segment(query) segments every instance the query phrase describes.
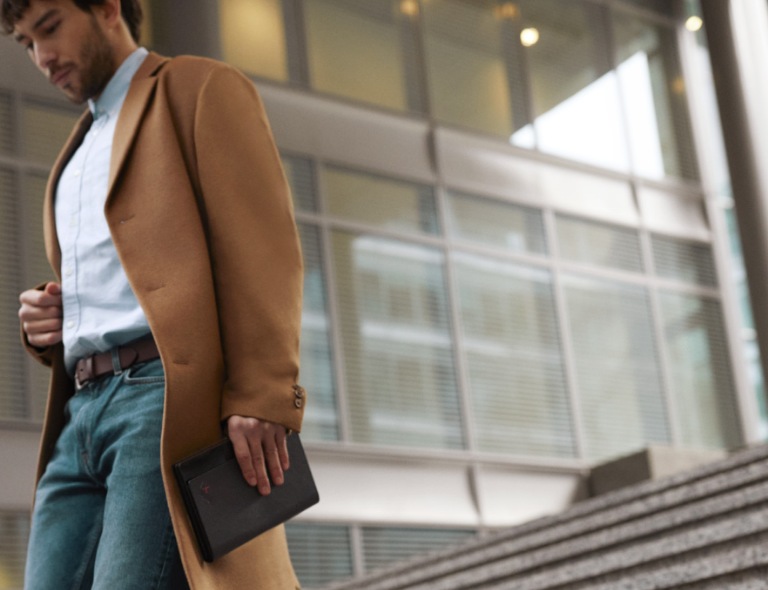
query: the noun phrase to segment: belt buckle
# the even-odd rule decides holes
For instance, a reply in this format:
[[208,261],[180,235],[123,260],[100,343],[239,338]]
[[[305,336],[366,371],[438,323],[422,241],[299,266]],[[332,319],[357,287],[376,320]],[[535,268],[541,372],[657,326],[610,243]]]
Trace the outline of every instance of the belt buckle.
[[[75,380],[76,391],[81,390],[87,383],[93,379],[93,355],[79,360],[76,366],[74,381]],[[85,376],[81,379],[81,373]]]

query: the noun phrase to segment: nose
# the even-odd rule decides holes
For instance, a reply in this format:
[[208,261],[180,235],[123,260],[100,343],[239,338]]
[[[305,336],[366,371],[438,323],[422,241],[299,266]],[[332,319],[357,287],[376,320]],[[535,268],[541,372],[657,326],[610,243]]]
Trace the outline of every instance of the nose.
[[45,72],[49,71],[56,60],[56,54],[53,47],[48,43],[35,43],[32,49],[32,58],[37,67],[42,71]]

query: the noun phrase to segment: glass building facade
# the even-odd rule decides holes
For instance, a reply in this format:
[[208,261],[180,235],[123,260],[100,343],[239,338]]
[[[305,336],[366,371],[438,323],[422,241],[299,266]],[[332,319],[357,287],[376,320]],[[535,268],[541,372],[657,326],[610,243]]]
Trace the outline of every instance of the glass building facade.
[[[749,332],[748,302],[738,261],[738,246],[705,45],[701,35],[684,27],[696,3],[638,0],[237,0],[147,2],[146,44],[164,54],[191,52],[226,60],[253,78],[263,95],[292,189],[306,266],[301,380],[310,393],[303,435],[324,501],[288,526],[289,542],[300,579],[310,589],[495,528],[563,509],[587,493],[583,475],[590,465],[653,445],[726,450],[759,440],[762,427],[758,352]],[[8,39],[0,39],[0,370],[0,435],[13,458],[29,488],[47,376],[18,347],[17,292],[50,278],[41,238],[41,203],[48,170],[79,112],[59,98]],[[26,525],[25,491],[0,485],[0,588],[20,588]]]

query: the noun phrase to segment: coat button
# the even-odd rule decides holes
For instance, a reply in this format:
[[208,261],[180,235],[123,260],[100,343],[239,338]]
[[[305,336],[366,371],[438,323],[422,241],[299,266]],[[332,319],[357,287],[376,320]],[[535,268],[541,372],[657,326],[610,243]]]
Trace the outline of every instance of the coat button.
[[296,408],[302,408],[303,404],[303,400],[297,397],[294,401],[294,404]]

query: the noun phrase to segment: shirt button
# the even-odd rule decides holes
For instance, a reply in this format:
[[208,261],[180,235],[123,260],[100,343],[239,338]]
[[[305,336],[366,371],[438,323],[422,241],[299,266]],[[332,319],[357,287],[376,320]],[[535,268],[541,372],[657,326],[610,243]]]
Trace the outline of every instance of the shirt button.
[[73,320],[68,320],[66,324],[66,327],[70,329],[74,327],[75,323]]
[[74,170],[73,171],[73,176],[78,177],[81,175],[81,171],[80,169],[76,169]]
[[72,276],[73,273],[73,269],[70,267],[66,267],[64,273],[66,277]]

